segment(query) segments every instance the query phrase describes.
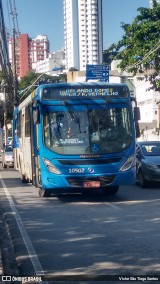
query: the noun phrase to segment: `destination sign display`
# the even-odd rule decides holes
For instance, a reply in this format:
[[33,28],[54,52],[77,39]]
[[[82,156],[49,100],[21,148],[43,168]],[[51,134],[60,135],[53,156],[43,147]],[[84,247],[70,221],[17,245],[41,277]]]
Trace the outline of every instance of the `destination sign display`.
[[129,91],[127,87],[125,86],[119,86],[101,87],[103,86],[97,87],[92,87],[94,86],[82,88],[76,87],[78,88],[72,87],[74,88],[68,87],[70,88],[64,87],[57,88],[52,87],[48,86],[50,87],[45,87],[42,91],[42,99],[45,100],[57,100],[76,99],[102,99],[107,97],[122,98],[127,98],[129,95]]

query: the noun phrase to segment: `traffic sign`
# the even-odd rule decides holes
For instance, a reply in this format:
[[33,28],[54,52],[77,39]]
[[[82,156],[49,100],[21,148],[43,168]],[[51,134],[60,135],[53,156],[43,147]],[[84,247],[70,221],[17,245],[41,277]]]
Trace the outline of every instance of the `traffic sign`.
[[109,82],[109,65],[93,65],[87,64],[86,67],[86,81],[89,80],[95,79],[98,80],[98,79],[102,81]]

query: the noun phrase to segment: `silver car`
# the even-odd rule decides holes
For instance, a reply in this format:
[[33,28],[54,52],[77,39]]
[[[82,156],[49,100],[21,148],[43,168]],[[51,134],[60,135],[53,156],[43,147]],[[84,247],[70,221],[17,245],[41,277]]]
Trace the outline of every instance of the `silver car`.
[[143,187],[147,186],[150,181],[160,182],[160,142],[158,141],[142,141],[144,142],[139,142],[137,143],[136,152],[136,178],[140,186]]
[[14,148],[10,145],[6,145],[2,153],[2,167],[5,168],[8,166],[9,167],[13,167],[14,165],[13,149]]

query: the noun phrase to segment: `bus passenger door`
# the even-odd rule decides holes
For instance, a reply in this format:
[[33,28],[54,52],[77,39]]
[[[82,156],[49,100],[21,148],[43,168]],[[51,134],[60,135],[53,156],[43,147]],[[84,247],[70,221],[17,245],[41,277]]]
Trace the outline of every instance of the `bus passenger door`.
[[22,177],[24,174],[24,167],[25,163],[24,156],[24,137],[25,131],[24,133],[25,129],[25,108],[22,109],[21,118],[21,133],[20,146],[19,161],[19,166],[21,174]]
[[33,106],[33,112],[32,116],[33,120],[33,130],[32,128],[33,133],[32,137],[33,141],[32,146],[32,168],[33,180],[33,184],[37,187],[41,187],[40,167],[39,156],[39,110],[37,106],[38,105]]
[[29,110],[30,110],[29,106],[27,106],[23,109],[22,110],[22,119],[21,124],[22,126],[21,131],[22,135],[21,148],[20,166],[21,176],[22,182],[27,182],[32,180],[31,160],[31,142],[30,135],[31,137],[30,124],[30,114]]

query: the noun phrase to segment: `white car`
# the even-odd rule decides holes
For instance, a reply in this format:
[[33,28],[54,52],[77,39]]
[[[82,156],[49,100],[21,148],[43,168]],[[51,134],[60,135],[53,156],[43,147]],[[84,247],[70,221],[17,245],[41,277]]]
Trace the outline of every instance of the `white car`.
[[2,153],[2,167],[5,168],[8,166],[9,167],[13,167],[14,165],[13,149],[11,145],[6,145]]

